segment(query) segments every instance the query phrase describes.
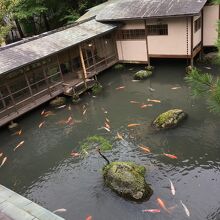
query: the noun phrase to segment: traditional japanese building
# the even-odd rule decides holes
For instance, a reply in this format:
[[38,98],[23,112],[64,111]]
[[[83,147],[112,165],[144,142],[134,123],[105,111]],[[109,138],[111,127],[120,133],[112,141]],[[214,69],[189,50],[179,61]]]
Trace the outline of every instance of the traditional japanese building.
[[208,3],[206,0],[110,0],[93,8],[92,8],[73,25],[46,33],[0,48],[0,126],[4,125],[25,113],[38,106],[63,93],[79,93],[92,85],[94,76],[104,70],[119,62],[124,63],[143,63],[150,64],[151,58],[182,58],[190,60],[193,65],[193,58],[206,47],[214,46],[218,36],[217,27],[217,22],[220,17],[220,10],[219,6]]

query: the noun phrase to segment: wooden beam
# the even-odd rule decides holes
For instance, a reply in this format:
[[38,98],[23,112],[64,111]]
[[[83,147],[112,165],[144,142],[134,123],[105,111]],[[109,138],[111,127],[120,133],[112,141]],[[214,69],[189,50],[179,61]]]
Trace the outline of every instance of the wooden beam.
[[193,48],[194,34],[194,27],[193,22],[194,24],[193,15],[191,18],[191,60],[190,58],[191,62],[191,66],[193,67],[194,66],[193,53]]
[[84,60],[83,55],[82,49],[80,44],[79,46],[79,50],[81,62],[83,70],[83,77],[84,83],[87,89],[86,78],[87,80],[87,74]]
[[30,93],[32,98],[33,102],[36,103],[35,99],[33,95],[33,92],[31,88],[29,80],[26,73],[24,69],[23,68],[24,73],[23,71],[25,79],[27,83],[29,90]]
[[16,104],[16,103],[13,96],[10,88],[8,84],[6,82],[5,85],[8,91],[10,97],[12,101],[13,105],[14,108],[18,115],[18,110]]
[[63,74],[61,68],[59,58],[57,53],[56,55],[57,63],[59,68],[59,72],[62,80],[63,83],[64,81],[64,79]]
[[[42,64],[42,68],[45,82],[46,82],[47,88],[50,96],[52,97],[52,95],[49,83],[48,78],[46,74],[45,68],[43,63],[40,64]],[[46,63],[46,65],[47,65],[47,64]]]
[[148,41],[148,37],[147,24],[146,20],[144,20],[145,30],[146,47],[147,57],[148,66],[150,66],[150,61],[149,52]]

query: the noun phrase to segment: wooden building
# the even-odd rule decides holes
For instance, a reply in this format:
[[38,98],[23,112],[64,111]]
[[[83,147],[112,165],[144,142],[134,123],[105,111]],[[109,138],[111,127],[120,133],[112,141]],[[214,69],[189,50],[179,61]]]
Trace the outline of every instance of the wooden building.
[[90,9],[86,14],[82,16],[76,24],[53,31],[0,48],[0,126],[1,126],[13,120],[19,116],[62,93],[70,93],[80,92],[76,90],[83,86],[86,90],[90,85],[94,76],[118,62],[129,63],[143,63],[150,64],[151,58],[181,58],[188,59],[193,66],[193,58],[207,46],[214,46],[218,36],[217,29],[217,21],[220,17],[220,10],[219,6],[208,3],[207,0],[162,0],[158,1],[154,0],[111,0]]

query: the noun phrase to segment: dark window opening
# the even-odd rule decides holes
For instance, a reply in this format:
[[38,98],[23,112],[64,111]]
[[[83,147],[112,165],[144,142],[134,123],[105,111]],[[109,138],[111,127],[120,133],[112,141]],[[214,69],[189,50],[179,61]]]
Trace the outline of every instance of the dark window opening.
[[154,25],[147,25],[147,34],[149,35],[153,35],[151,36],[156,35],[168,35],[168,25],[166,24],[158,24]]
[[198,18],[198,19],[194,21],[194,32],[196,32],[201,29],[201,17]]

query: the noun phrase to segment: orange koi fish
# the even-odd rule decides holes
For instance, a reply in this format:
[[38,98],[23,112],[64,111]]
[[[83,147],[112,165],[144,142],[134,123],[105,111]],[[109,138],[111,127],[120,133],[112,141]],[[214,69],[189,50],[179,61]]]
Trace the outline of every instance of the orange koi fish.
[[86,216],[86,220],[92,220],[92,216],[88,216],[87,218]]
[[175,90],[180,89],[182,87],[173,87],[170,89]]
[[121,87],[117,87],[116,90],[121,90],[125,88],[125,86],[119,86]]
[[128,124],[127,128],[128,126],[128,128],[133,127],[140,126],[142,124]]
[[161,212],[160,209],[145,209],[147,210],[142,210],[142,212],[153,213],[160,213]]
[[164,155],[172,159],[177,159],[177,156],[170,154],[163,153]]
[[19,137],[22,133],[22,129],[12,134],[13,135],[19,135]]
[[135,104],[139,104],[139,102],[131,100],[130,103]]
[[161,101],[159,100],[155,100],[157,99],[153,100],[155,99],[147,99],[148,102],[161,103]]
[[70,155],[74,157],[79,157],[80,155],[80,153],[79,153],[72,151]]
[[123,135],[120,135],[117,131],[117,135],[118,139],[123,140],[125,139],[121,136]]
[[149,153],[151,152],[149,148],[141,144],[140,146],[139,144],[139,148],[143,150],[144,152]]
[[165,205],[164,201],[162,199],[158,198],[157,197],[157,202],[159,206],[163,209],[165,209],[163,210],[169,213],[170,213],[170,209],[169,211]]
[[4,157],[0,166],[1,168],[3,166],[7,159],[7,157]]
[[14,151],[18,148],[22,146],[24,143],[24,141],[21,141],[14,149]]
[[42,127],[45,123],[45,121],[44,121],[40,123],[38,127],[41,128],[42,128]]

